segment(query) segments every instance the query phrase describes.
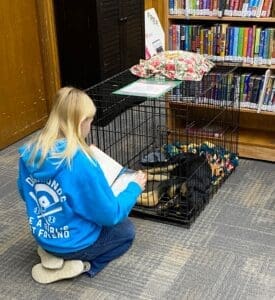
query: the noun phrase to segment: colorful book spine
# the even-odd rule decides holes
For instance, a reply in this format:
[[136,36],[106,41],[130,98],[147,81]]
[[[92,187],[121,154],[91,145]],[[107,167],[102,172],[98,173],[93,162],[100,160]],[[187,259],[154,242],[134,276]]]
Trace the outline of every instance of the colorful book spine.
[[267,110],[271,95],[272,91],[273,80],[271,76],[268,77],[268,78],[266,87],[264,96],[261,108],[262,111],[266,111]]
[[222,17],[224,14],[224,12],[226,4],[226,0],[217,0],[219,1],[218,4],[218,17]]
[[255,35],[254,50],[254,54],[253,63],[257,65],[258,63],[259,65],[259,54],[260,40],[260,36],[262,29],[261,27],[257,27],[255,31]]
[[239,0],[239,3],[237,11],[237,15],[235,16],[241,17],[242,15],[242,8],[245,0]]
[[239,108],[240,106],[240,75],[238,74],[234,74],[233,78],[233,82],[232,87],[231,89],[233,94],[234,100],[234,106],[235,108]]
[[269,69],[268,68],[265,72],[264,76],[263,85],[260,93],[259,100],[258,108],[257,112],[259,113],[261,111],[263,102],[265,97],[266,89],[268,80],[271,75],[271,70]]
[[169,50],[173,50],[173,43],[172,39],[173,35],[173,27],[171,26],[169,27],[169,31],[168,44]]
[[[271,51],[271,64],[275,64],[275,28],[273,28],[273,37],[271,43],[272,44]],[[275,7],[275,4],[274,5]]]
[[183,25],[180,25],[180,48],[181,50],[185,50],[185,27],[187,26]]
[[270,111],[275,112],[275,78],[274,78],[272,90],[272,94],[269,106],[270,106],[269,112]]
[[252,17],[252,9],[254,1],[255,0],[249,0],[248,5],[246,16],[247,17]]
[[265,39],[266,31],[264,30],[262,30],[260,34],[260,38],[259,51],[259,64],[263,64],[263,57],[264,47]]
[[256,11],[256,16],[257,18],[261,17],[262,8],[263,6],[264,0],[259,0],[259,4]]
[[232,31],[233,38],[232,47],[232,61],[238,61],[238,45],[239,31],[239,27],[232,27],[233,30]]
[[257,10],[260,4],[260,0],[254,0],[253,6],[252,9],[252,17],[256,17],[257,13]]
[[246,62],[249,64],[253,64],[253,54],[252,52],[254,39],[253,38],[253,29],[254,28],[250,27],[248,29],[248,41],[246,57]]
[[242,107],[246,107],[245,108],[249,107],[249,96],[250,90],[251,84],[250,86],[251,73],[245,73],[244,76],[245,76],[244,79],[244,83],[243,96]]
[[176,50],[180,50],[180,25],[177,25],[176,30]]
[[262,63],[264,64],[268,64],[269,50],[270,37],[270,33],[269,28],[266,28],[265,31],[265,39],[264,39],[262,55],[263,61]]
[[177,26],[178,25],[174,24],[172,26],[172,50],[176,50],[177,48]]
[[247,17],[248,15],[248,8],[249,0],[245,0],[243,4],[242,11],[242,17]]
[[203,54],[204,52],[204,45],[203,41],[204,37],[204,29],[201,29],[200,32],[200,54]]
[[244,88],[245,84],[244,86],[245,78],[246,74],[244,73],[240,75],[240,102],[239,100],[240,107],[244,107],[243,103],[245,98]]
[[220,56],[222,61],[224,61],[226,57],[227,53],[226,48],[228,44],[227,41],[227,36],[229,40],[228,30],[229,26],[227,23],[223,23],[219,26],[221,26],[220,41]]
[[174,14],[174,0],[169,0],[169,14],[172,15]]
[[243,46],[243,62],[246,63],[247,50],[248,46],[248,40],[249,28],[247,27],[245,27],[244,30]]
[[255,83],[256,77],[257,76],[252,74],[250,77],[248,84],[248,92],[246,102],[246,107],[251,109],[252,107],[253,109],[253,102],[252,98],[253,88]]
[[250,102],[250,108],[253,109],[257,109],[259,93],[260,85],[263,77],[255,75],[254,77],[252,91]]
[[263,6],[262,8],[261,17],[269,17],[270,15],[272,5],[272,1],[274,0],[264,0]]
[[213,32],[210,30],[208,30],[208,53],[207,53],[209,58],[212,59],[213,51]]
[[239,28],[238,44],[238,61],[243,61],[243,46],[244,32],[244,28],[242,27]]

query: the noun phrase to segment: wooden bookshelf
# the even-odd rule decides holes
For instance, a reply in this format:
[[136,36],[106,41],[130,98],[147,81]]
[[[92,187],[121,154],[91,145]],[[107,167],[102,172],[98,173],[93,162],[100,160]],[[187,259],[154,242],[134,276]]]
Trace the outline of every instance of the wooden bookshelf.
[[225,16],[221,17],[207,16],[194,16],[176,15],[168,15],[168,20],[196,20],[200,21],[200,22],[205,20],[208,21],[213,21],[222,22],[220,21],[227,22],[247,22],[252,23],[250,22],[257,23],[274,23],[275,21],[275,17],[263,18],[258,18],[238,17],[229,17]]
[[[246,68],[262,69],[266,69],[268,68],[274,70],[275,70],[275,65],[267,65],[263,64],[259,65],[243,63],[240,63],[236,62],[235,65],[236,63],[239,67]],[[224,66],[232,66],[232,63],[230,62],[215,62],[217,65],[222,64]]]
[[275,131],[258,130],[252,129],[247,129],[241,128],[239,135],[239,152],[241,156],[249,158],[265,160],[275,162]]
[[[256,110],[246,109],[240,109],[240,121],[239,144],[239,153],[240,157],[250,158],[270,161],[275,162],[275,113],[262,111],[258,114]],[[194,16],[176,15],[169,15],[169,0],[163,0],[163,17],[162,22],[164,29],[166,41],[166,48],[168,51],[169,29],[170,25],[175,24],[189,24],[193,21],[197,21],[196,24],[201,23],[206,24],[207,22],[211,23],[226,23],[230,22],[232,24],[258,24],[265,27],[275,27],[275,22],[274,7],[273,10],[273,17],[263,18],[233,17]],[[258,65],[230,62],[223,62],[222,65],[237,65],[242,68],[259,69],[265,69],[269,68],[275,70],[275,65]],[[219,66],[219,61],[215,63]]]

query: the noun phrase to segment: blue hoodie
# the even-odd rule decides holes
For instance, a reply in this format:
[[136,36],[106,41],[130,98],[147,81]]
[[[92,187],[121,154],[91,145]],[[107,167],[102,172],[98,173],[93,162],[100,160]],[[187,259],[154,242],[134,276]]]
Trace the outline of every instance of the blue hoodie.
[[[36,161],[33,165],[27,163],[30,156],[30,151],[24,146],[18,150],[20,154],[19,165],[19,171],[18,186],[20,194],[25,203],[31,232],[39,245],[46,250],[58,253],[68,253],[77,251],[85,248],[93,244],[98,238],[103,226],[111,226],[117,224],[127,217],[130,211],[136,202],[138,196],[142,191],[140,186],[134,182],[130,182],[125,190],[115,197],[105,178],[104,174],[98,164],[95,160],[89,160],[82,150],[78,150],[73,157],[71,167],[68,167],[66,161],[60,162],[49,154],[42,165],[39,168]],[[62,151],[66,146],[66,140],[59,140],[55,146],[57,151]],[[39,160],[39,154],[36,159]]]

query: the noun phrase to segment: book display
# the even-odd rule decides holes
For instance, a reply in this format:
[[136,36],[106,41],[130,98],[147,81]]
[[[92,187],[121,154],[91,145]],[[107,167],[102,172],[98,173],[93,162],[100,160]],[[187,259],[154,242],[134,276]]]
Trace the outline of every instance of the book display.
[[163,9],[164,13],[163,23],[165,33],[167,50],[184,50],[202,54],[218,65],[238,66],[237,70],[231,75],[230,82],[239,93],[240,115],[239,154],[244,157],[275,161],[275,24],[274,1],[270,0],[253,1],[249,0],[207,0],[203,1],[181,0],[165,0]]

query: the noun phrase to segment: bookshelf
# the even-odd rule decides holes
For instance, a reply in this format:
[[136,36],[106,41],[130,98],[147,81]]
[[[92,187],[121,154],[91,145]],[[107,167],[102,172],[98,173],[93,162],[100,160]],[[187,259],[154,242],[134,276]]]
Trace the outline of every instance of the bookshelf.
[[[263,111],[258,112],[254,109],[241,108],[240,115],[239,149],[239,155],[242,157],[265,160],[275,162],[275,112]],[[223,17],[202,15],[198,16],[179,14],[170,14],[169,9],[169,4],[172,2],[168,0],[163,0],[163,17],[162,22],[165,34],[166,42],[166,49],[169,50],[169,31],[170,26],[175,24],[186,25],[198,25],[211,27],[215,24],[229,24],[233,27],[241,26],[246,27],[250,26],[254,28],[258,27],[265,28],[275,28],[275,18],[274,3],[271,13],[272,17],[260,17],[262,18],[251,17],[221,16]],[[230,65],[238,64],[240,70],[244,73],[250,71],[264,74],[267,69],[270,69],[273,74],[275,74],[275,64],[270,64],[270,62],[265,65],[263,60],[261,64],[252,62],[234,61],[225,60],[227,61],[215,61],[215,64]],[[275,33],[272,38],[275,39]],[[171,38],[170,40],[170,47],[171,45]]]

